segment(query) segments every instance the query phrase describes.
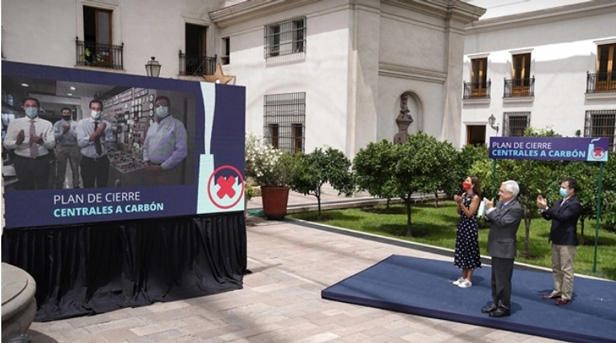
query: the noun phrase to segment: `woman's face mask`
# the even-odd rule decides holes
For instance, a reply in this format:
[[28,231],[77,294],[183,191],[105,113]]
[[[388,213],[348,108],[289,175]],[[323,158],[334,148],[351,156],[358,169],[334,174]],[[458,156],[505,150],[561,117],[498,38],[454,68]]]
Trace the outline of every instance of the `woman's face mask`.
[[470,182],[464,181],[462,185],[464,190],[470,190],[472,188],[472,184]]

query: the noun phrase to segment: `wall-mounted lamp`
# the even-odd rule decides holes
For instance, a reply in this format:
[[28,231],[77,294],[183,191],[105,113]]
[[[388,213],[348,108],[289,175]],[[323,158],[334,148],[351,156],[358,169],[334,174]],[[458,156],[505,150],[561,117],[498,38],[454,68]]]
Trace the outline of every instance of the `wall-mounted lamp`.
[[492,113],[488,119],[488,122],[492,129],[496,130],[497,135],[500,127],[497,125],[495,126],[496,119]]
[[146,70],[147,76],[155,77],[159,77],[160,72],[161,68],[162,67],[158,61],[156,61],[154,56],[152,56],[150,61],[147,62],[145,66]]

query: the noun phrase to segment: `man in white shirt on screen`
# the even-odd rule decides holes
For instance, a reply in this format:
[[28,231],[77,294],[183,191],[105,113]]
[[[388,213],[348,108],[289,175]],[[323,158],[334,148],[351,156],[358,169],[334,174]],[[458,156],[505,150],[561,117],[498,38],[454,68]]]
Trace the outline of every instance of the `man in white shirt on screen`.
[[72,119],[71,109],[65,107],[61,109],[62,120],[57,121],[54,125],[54,131],[56,143],[56,189],[63,189],[66,176],[67,162],[70,166],[72,175],[72,184],[73,188],[80,188],[79,164],[81,159],[81,154],[80,149],[77,143],[77,122]]
[[50,151],[55,147],[55,140],[53,127],[52,123],[39,117],[40,105],[38,99],[28,97],[24,101],[23,106],[26,116],[21,118],[14,119],[9,123],[6,136],[3,142],[5,148],[9,150],[13,150],[14,164],[15,170],[19,181],[15,187],[19,190],[25,190],[48,189],[51,164],[51,156]]
[[91,101],[89,105],[90,111],[90,116],[79,121],[77,129],[78,144],[81,148],[81,175],[84,188],[104,187],[108,187],[109,167],[109,160],[107,153],[113,139],[113,134],[111,124],[102,118],[103,110],[103,105],[101,101],[96,99]]
[[171,103],[168,97],[164,96],[158,96],[155,101],[154,109],[156,117],[156,121],[149,126],[144,143],[143,158],[145,163],[146,179],[147,184],[152,185],[168,185],[179,184],[181,180],[181,163],[187,155],[187,133],[183,123],[172,116],[170,110]]

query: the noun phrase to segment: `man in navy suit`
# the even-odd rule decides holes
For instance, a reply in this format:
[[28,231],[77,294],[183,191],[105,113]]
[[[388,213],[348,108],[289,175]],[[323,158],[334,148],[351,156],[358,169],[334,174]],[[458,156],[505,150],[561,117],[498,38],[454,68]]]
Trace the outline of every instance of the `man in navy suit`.
[[576,252],[578,243],[577,232],[577,223],[581,214],[582,207],[575,194],[579,189],[577,182],[574,178],[566,178],[561,183],[560,194],[563,198],[555,203],[552,207],[548,207],[547,200],[540,195],[537,198],[537,204],[543,217],[547,220],[552,220],[551,228],[549,238],[552,243],[552,248],[551,252],[552,260],[552,267],[554,282],[554,288],[552,292],[543,296],[544,299],[557,299],[556,305],[562,306],[570,303],[572,298],[574,277],[574,259]]
[[481,309],[482,313],[488,313],[490,317],[504,317],[510,315],[511,281],[515,257],[517,252],[516,235],[523,216],[523,210],[517,198],[519,191],[519,186],[516,181],[510,180],[502,183],[498,193],[499,197],[499,203],[497,207],[493,207],[493,201],[484,198],[486,213],[485,218],[492,223],[489,231],[487,251],[491,256],[491,281],[492,303],[488,306]]

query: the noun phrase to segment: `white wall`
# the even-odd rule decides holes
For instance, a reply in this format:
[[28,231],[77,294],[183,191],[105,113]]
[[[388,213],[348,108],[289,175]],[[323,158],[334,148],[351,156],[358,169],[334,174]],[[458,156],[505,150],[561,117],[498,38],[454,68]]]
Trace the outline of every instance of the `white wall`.
[[[469,32],[466,37],[464,64],[464,81],[470,81],[471,58],[480,57],[488,57],[487,77],[492,81],[491,99],[486,102],[471,100],[464,100],[462,111],[461,144],[466,144],[466,125],[486,123],[489,116],[493,113],[502,130],[503,112],[527,111],[531,113],[530,126],[538,129],[549,128],[565,136],[574,136],[577,129],[583,132],[586,110],[607,110],[616,109],[616,93],[606,93],[599,99],[585,94],[587,72],[596,73],[597,43],[613,38],[616,43],[616,26],[613,21],[616,16],[616,4],[602,1],[599,8],[589,11],[589,7],[597,6],[597,3],[586,3],[578,4],[566,11],[557,9],[507,18],[508,24],[499,23],[498,17],[478,22],[470,26]],[[531,76],[535,76],[534,98],[503,100],[504,79],[512,79],[511,55],[520,52],[531,52]],[[486,140],[496,132],[488,126],[486,130]]]
[[518,0],[462,0],[475,6],[487,9],[486,13],[482,17],[482,19],[494,18],[495,17],[500,17],[517,13],[522,13],[542,10],[552,8],[558,6],[562,6],[585,2],[591,1],[593,0],[526,0],[522,1]]
[[[257,9],[258,16],[248,12],[245,20],[230,20],[219,26],[211,12],[225,6],[235,6],[221,15],[231,15],[246,2],[235,0],[181,0],[177,1],[119,0],[71,0],[39,1],[35,8],[30,2],[13,0],[2,2],[3,50],[6,60],[75,68],[76,59],[75,36],[83,41],[83,5],[113,10],[113,45],[124,44],[123,70],[97,69],[106,72],[146,75],[144,66],[153,55],[162,66],[160,77],[203,81],[201,77],[179,76],[179,50],[185,51],[185,23],[208,26],[208,55],[222,52],[222,38],[230,37],[231,64],[223,66],[223,73],[236,76],[232,83],[246,87],[246,130],[261,134],[263,130],[263,97],[267,94],[306,92],[306,152],[327,145],[341,150],[351,157],[369,142],[384,139],[392,139],[397,130],[395,119],[399,111],[399,96],[407,91],[413,95],[408,103],[415,121],[410,128],[411,133],[422,130],[438,138],[451,140],[459,132],[447,125],[459,125],[458,74],[462,59],[456,57],[461,41],[460,31],[447,15],[450,5],[459,6],[458,2],[447,5],[417,1],[397,2],[374,0],[313,0],[268,2],[251,2],[249,8],[267,6],[265,10]],[[263,29],[266,25],[301,16],[306,16],[307,40],[306,53],[265,59],[263,48]]]
[[[345,128],[347,124],[348,32],[348,12],[343,9],[312,14],[318,11],[318,7],[312,6],[307,10],[295,13],[276,14],[250,21],[241,25],[220,29],[218,37],[231,37],[231,63],[223,67],[225,75],[236,75],[235,84],[246,86],[246,130],[261,135],[263,134],[263,103],[265,95],[300,92],[306,92],[306,144],[305,151],[310,152],[316,147],[329,146],[345,151]],[[297,54],[264,59],[263,32],[265,25],[293,18],[306,15],[306,54]]]
[[76,35],[75,6],[75,0],[59,0],[37,5],[41,6],[36,10],[32,10],[32,3],[28,1],[12,1],[2,1],[2,49],[3,59],[28,63],[70,67],[75,65],[75,39]]
[[[383,14],[381,22],[380,51],[381,69],[379,83],[379,112],[377,140],[386,139],[391,140],[398,131],[395,119],[399,112],[399,96],[404,93],[413,93],[415,97],[409,99],[410,113],[414,120],[408,130],[411,134],[422,131],[441,140],[447,140],[456,146],[460,112],[459,89],[463,40],[463,36],[455,37],[455,32],[447,31],[440,18],[396,7],[383,6]],[[463,32],[462,25],[459,32]],[[452,98],[448,99],[451,93]]]
[[153,55],[162,66],[160,77],[177,78],[179,73],[179,49],[185,53],[185,23],[198,25],[211,26],[208,35],[208,54],[212,56],[216,53],[214,38],[217,30],[212,25],[208,13],[216,8],[218,2],[194,0],[167,1],[129,0],[67,0],[39,1],[34,9],[31,2],[11,0],[2,2],[2,41],[4,57],[11,61],[68,67],[74,67],[76,62],[76,51],[75,38],[84,39],[83,28],[83,5],[112,10],[112,39],[114,46],[124,43],[123,70],[102,69],[101,71],[127,73],[146,76],[145,65]]

